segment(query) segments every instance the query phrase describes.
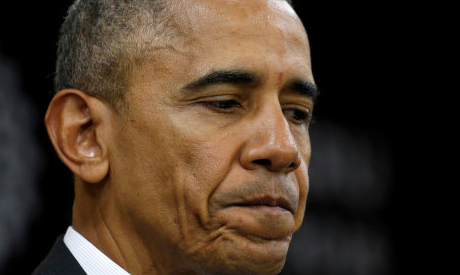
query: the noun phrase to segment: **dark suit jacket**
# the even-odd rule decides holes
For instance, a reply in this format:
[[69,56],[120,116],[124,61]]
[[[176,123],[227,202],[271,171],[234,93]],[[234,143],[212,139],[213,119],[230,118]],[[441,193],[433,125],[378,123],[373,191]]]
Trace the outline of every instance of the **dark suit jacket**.
[[42,262],[35,270],[32,275],[86,275],[86,274],[75,258],[73,256],[63,241],[63,234],[56,241],[50,252],[47,256]]

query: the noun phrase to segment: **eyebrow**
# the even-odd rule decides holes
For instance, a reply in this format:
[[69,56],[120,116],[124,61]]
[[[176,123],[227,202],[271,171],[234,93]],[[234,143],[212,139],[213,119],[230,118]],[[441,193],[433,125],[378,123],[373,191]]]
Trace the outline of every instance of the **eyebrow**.
[[184,87],[185,90],[200,90],[210,86],[221,84],[244,85],[250,85],[258,83],[260,80],[260,78],[254,74],[246,71],[240,70],[214,70],[204,76],[203,76],[189,84]]
[[319,89],[318,89],[317,85],[311,82],[296,78],[296,79],[293,80],[289,82],[286,88],[292,91],[297,94],[304,96],[311,97],[315,103],[320,93]]

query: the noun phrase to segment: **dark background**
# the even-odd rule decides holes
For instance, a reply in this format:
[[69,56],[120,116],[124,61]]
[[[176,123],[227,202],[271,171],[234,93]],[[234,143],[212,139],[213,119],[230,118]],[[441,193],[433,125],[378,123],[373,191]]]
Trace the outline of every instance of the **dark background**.
[[[312,126],[312,136],[315,130],[335,128],[353,138],[369,143],[374,150],[372,157],[382,162],[386,168],[379,173],[385,173],[379,183],[385,185],[385,197],[378,206],[368,211],[345,206],[332,199],[330,204],[316,199],[310,194],[311,203],[307,207],[307,222],[309,213],[313,216],[332,215],[346,225],[353,221],[359,221],[363,228],[372,228],[382,239],[387,251],[381,257],[385,268],[379,273],[376,267],[362,267],[373,274],[404,274],[408,272],[426,271],[432,267],[433,251],[427,248],[431,245],[428,237],[421,231],[433,226],[422,217],[432,217],[432,209],[426,206],[424,195],[431,179],[427,176],[420,176],[419,165],[425,162],[417,156],[423,143],[413,136],[421,132],[420,127],[430,123],[430,114],[424,101],[429,100],[420,88],[417,73],[424,64],[423,59],[427,53],[420,47],[420,34],[430,30],[430,26],[424,24],[426,16],[420,14],[418,7],[387,2],[362,4],[352,4],[345,0],[333,4],[328,1],[296,2],[296,9],[307,30],[311,45],[313,73],[322,93],[315,111],[316,124]],[[58,30],[71,0],[55,1],[33,1],[26,4],[18,2],[0,4],[0,56],[18,72],[19,88],[35,107],[35,122],[32,132],[43,151],[40,159],[41,167],[37,180],[38,209],[28,223],[29,228],[18,246],[13,248],[0,272],[7,274],[30,274],[48,252],[57,235],[64,233],[71,220],[72,176],[57,158],[48,140],[42,121],[53,92],[52,83]],[[308,274],[359,274],[351,272],[360,268],[360,262],[353,263],[357,268],[334,273],[328,266],[335,265],[333,256],[323,259],[324,264]],[[316,142],[321,146],[320,133],[312,138],[314,151]],[[287,267],[284,274],[306,274]],[[312,186],[322,184],[312,181]],[[377,173],[373,176],[379,178],[382,174]]]

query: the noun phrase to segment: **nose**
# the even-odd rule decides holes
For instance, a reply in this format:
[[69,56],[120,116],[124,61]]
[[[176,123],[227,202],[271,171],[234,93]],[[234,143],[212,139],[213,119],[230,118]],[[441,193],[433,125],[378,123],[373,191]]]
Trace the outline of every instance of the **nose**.
[[295,170],[300,166],[301,162],[299,151],[289,125],[280,107],[275,110],[266,110],[264,115],[260,115],[249,127],[251,133],[240,155],[240,163],[245,169],[252,170],[263,168],[273,172],[289,173]]

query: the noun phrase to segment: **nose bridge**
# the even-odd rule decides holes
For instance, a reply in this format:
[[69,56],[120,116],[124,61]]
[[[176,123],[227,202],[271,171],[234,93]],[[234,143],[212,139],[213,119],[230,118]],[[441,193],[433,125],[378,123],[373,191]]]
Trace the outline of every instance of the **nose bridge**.
[[271,101],[260,107],[256,115],[252,124],[251,136],[241,154],[241,162],[247,169],[255,169],[258,167],[263,167],[273,172],[289,172],[295,170],[300,164],[300,158],[296,142],[291,132],[290,126],[285,117],[278,101]]

